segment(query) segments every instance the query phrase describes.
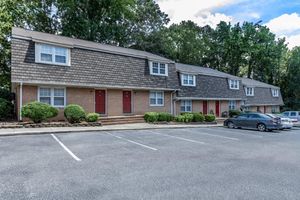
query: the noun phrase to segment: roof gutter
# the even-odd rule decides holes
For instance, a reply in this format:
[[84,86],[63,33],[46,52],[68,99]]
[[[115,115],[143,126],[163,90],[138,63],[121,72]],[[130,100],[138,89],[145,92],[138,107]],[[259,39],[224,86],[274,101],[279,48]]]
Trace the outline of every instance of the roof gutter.
[[215,98],[199,97],[177,97],[176,100],[246,100],[242,98]]
[[34,81],[12,81],[12,83],[17,83],[21,84],[34,85],[55,86],[59,86],[84,88],[93,88],[97,89],[97,88],[101,89],[105,88],[110,89],[127,89],[146,90],[153,90],[170,91],[177,91],[177,89],[173,88],[168,88],[150,87],[142,87],[124,86],[113,86],[109,85],[91,84],[83,84],[85,83],[78,84],[62,82],[52,82]]

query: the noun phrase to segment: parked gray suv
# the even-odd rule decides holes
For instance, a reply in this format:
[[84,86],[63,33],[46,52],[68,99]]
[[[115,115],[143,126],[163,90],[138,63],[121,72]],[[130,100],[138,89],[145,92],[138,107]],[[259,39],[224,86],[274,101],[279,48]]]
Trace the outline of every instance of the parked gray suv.
[[256,129],[260,131],[264,131],[271,130],[281,129],[281,125],[280,120],[279,118],[273,118],[267,115],[259,113],[245,113],[247,114],[242,114],[235,117],[230,118],[224,121],[224,126],[226,126],[229,128],[241,128]]
[[282,115],[284,115],[284,116],[293,120],[293,122],[297,122],[300,121],[300,112],[298,111],[285,111],[287,112],[283,112]]

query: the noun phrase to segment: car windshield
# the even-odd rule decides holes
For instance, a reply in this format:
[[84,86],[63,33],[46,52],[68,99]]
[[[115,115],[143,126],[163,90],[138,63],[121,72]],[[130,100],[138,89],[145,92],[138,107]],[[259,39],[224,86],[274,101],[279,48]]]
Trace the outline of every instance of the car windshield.
[[283,115],[285,116],[289,116],[289,113],[288,112],[284,112]]

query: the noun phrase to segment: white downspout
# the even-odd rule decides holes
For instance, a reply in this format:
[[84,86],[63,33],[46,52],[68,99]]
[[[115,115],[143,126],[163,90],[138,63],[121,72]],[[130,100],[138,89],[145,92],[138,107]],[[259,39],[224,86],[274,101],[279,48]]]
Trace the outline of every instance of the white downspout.
[[177,93],[176,92],[176,90],[172,92],[171,95],[171,114],[175,116],[176,115],[175,110],[176,112],[176,108],[174,107],[175,103],[174,105],[175,100],[174,102],[173,98],[173,94]]
[[173,92],[171,92],[171,96],[170,109],[172,115],[173,113]]
[[22,119],[21,111],[23,104],[22,100],[23,98],[23,82],[21,82],[20,85],[20,96],[19,103],[20,101],[19,112],[19,118],[21,122]]

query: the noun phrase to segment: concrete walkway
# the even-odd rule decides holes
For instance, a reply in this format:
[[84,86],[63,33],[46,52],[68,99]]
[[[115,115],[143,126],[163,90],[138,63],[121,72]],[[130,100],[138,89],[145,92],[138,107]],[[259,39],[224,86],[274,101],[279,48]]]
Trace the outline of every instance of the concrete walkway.
[[135,123],[137,124],[131,124],[113,125],[109,125],[98,127],[58,127],[36,128],[24,128],[4,129],[0,129],[0,136],[4,136],[25,135],[44,134],[57,133],[61,133],[80,132],[101,131],[122,130],[134,130],[155,129],[160,129],[181,128],[196,128],[215,127],[224,126],[221,124],[209,124],[197,125],[177,124],[175,125],[161,124]]

